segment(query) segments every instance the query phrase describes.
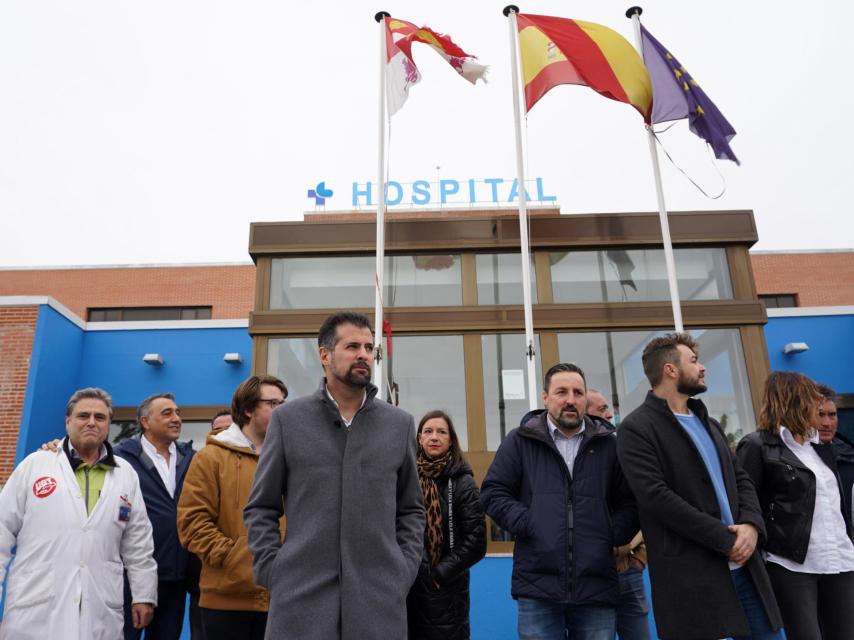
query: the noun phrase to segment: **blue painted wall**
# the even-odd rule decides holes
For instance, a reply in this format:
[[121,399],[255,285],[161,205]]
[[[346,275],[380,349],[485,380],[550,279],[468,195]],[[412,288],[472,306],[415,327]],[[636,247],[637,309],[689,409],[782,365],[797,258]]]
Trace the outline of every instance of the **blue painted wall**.
[[16,452],[16,464],[43,443],[65,432],[64,416],[67,400],[77,387],[77,372],[80,365],[84,335],[84,331],[48,305],[40,305],[29,371],[26,396],[22,412],[21,424]]
[[[110,392],[117,406],[136,406],[142,399],[151,394],[166,391],[174,393],[180,405],[227,405],[239,383],[251,375],[252,344],[247,328],[220,328],[94,331],[86,332],[83,347],[82,362],[76,381],[79,386],[101,386]],[[159,353],[166,362],[161,366],[146,365],[142,358],[145,353]],[[226,364],[222,358],[226,352],[240,352],[244,361],[238,365]]]
[[[854,393],[854,314],[849,315],[770,318],[765,328],[765,334],[770,363],[772,370],[789,370],[798,371],[813,379],[831,386],[838,393]],[[789,342],[806,342],[809,346],[809,351],[785,356],[782,349]]]
[[[510,588],[512,565],[512,557],[487,557],[472,568],[470,588],[471,608],[470,612],[472,640],[514,640],[518,637],[516,632],[517,618],[517,603],[510,597]],[[657,638],[654,616],[650,612],[649,621],[651,637]],[[647,594],[647,598],[651,601],[648,571],[644,573]]]
[[512,557],[491,557],[483,560],[472,568],[470,585],[471,603],[470,615],[473,640],[515,640],[517,617],[516,604],[510,596],[510,581],[512,566]]
[[[64,411],[67,400],[76,389],[92,386],[104,388],[111,394],[115,405],[134,406],[151,393],[166,391],[174,392],[180,405],[228,405],[237,385],[251,375],[252,342],[245,327],[141,330],[84,331],[48,305],[40,305],[16,455],[16,464],[44,442],[64,433]],[[144,353],[159,353],[165,358],[165,365],[158,367],[147,365],[142,360]],[[238,366],[225,363],[222,358],[226,352],[239,352],[244,358]]]

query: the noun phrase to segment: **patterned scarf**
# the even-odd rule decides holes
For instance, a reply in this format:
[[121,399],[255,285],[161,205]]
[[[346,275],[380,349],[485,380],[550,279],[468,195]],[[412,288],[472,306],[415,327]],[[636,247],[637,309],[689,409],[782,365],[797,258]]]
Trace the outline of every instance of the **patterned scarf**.
[[450,450],[441,457],[434,459],[428,458],[423,451],[419,450],[417,460],[419,479],[424,501],[426,517],[425,542],[431,558],[432,566],[437,565],[441,557],[443,541],[442,515],[438,489],[436,479],[452,459]]

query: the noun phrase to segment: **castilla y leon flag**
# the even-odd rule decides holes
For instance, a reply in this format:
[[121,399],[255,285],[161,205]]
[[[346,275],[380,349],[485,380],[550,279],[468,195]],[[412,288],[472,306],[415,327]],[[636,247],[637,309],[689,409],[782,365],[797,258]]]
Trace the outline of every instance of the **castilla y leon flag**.
[[693,78],[671,53],[641,25],[641,38],[643,55],[652,80],[654,101],[651,120],[653,124],[688,118],[690,130],[709,143],[718,159],[728,159],[740,164],[729,145],[729,141],[735,136],[736,132],[730,124]]
[[438,33],[427,27],[418,27],[412,23],[390,17],[385,17],[387,62],[388,110],[390,116],[397,112],[404,104],[408,96],[409,88],[420,81],[421,76],[414,62],[411,49],[413,42],[421,42],[429,45],[441,56],[463,77],[473,84],[479,79],[485,79],[487,67],[476,62],[475,56],[469,55],[453,42],[449,36]]
[[637,51],[618,33],[602,25],[578,20],[527,14],[517,14],[522,72],[528,112],[544,94],[556,85],[575,84],[587,86],[606,97],[632,105],[649,122],[652,103],[652,88],[647,70]]

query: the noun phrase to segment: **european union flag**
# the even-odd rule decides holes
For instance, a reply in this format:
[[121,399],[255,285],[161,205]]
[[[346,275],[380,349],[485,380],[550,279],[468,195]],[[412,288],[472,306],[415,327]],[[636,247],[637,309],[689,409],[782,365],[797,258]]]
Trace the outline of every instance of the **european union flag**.
[[688,118],[691,131],[708,142],[718,159],[728,159],[740,164],[729,144],[736,132],[723,115],[687,71],[671,53],[641,25],[642,53],[652,81],[653,95],[652,124]]

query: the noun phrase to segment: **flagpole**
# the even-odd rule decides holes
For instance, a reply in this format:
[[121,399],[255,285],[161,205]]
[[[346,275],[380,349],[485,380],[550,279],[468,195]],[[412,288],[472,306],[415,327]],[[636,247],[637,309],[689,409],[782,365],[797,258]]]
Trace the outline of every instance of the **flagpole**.
[[376,238],[375,304],[374,337],[375,363],[373,375],[373,383],[379,389],[378,393],[381,398],[385,396],[385,386],[382,372],[383,366],[382,340],[383,334],[383,301],[384,251],[384,217],[386,204],[385,191],[385,131],[387,54],[386,49],[386,27],[385,18],[391,16],[387,12],[381,11],[375,14],[375,20],[379,23],[380,45],[379,95],[378,104],[378,154],[377,177]]
[[[652,125],[646,125],[649,148],[653,167],[664,251],[666,268],[675,330],[680,332],[684,331],[672,243],[670,233],[667,211],[665,203],[656,141],[652,129]],[[642,59],[643,57],[643,49],[639,16],[642,12],[642,7],[634,6],[626,10],[626,15],[633,23],[636,45]]]
[[518,193],[523,296],[527,369],[529,406],[532,411],[538,407],[534,341],[530,283],[531,283],[528,226],[521,125],[522,114],[519,94],[520,90],[517,55],[518,41],[518,31],[516,15],[520,9],[514,5],[508,5],[503,10],[503,15],[508,18],[510,41],[512,81],[512,92],[513,96]]

